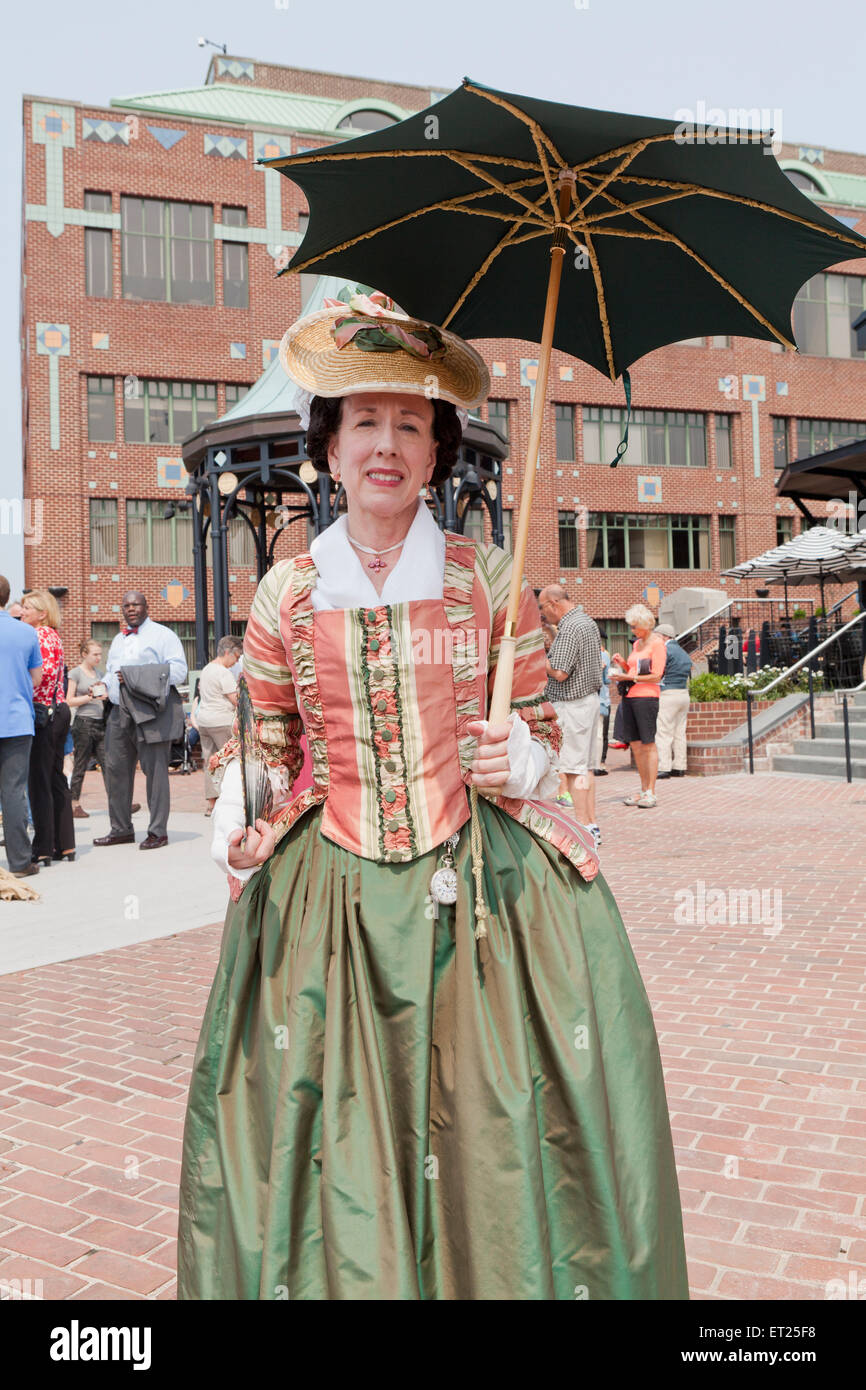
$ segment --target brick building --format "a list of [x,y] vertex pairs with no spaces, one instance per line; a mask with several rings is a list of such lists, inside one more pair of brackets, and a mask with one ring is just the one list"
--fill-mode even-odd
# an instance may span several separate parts
[[[69,650],[87,634],[109,639],[117,628],[121,592],[132,585],[149,594],[152,617],[172,624],[191,645],[194,621],[190,517],[173,506],[184,497],[180,441],[233,406],[271,361],[280,338],[315,286],[312,277],[275,277],[275,263],[302,240],[306,209],[302,192],[276,171],[256,168],[256,158],[293,153],[387,123],[430,105],[442,92],[216,55],[202,87],[113,100],[108,108],[32,96],[24,100],[24,210],[22,324],[24,407],[24,496],[42,505],[42,543],[26,545],[26,584],[65,585],[64,634]],[[754,339],[704,339],[655,351],[632,368],[634,408],[629,453],[615,472],[608,467],[621,432],[623,389],[575,359],[554,352],[527,570],[534,585],[562,578],[580,605],[608,623],[617,646],[624,636],[622,612],[643,595],[652,602],[684,585],[723,587],[718,571],[767,548],[800,526],[793,504],[776,502],[773,479],[780,464],[866,436],[866,352],[857,350],[850,324],[866,306],[866,261],[850,261],[808,282],[795,308],[798,355]],[[519,499],[530,412],[529,382],[538,347],[528,341],[477,341],[492,371],[491,402],[483,411],[511,440],[503,477],[503,503],[512,512]],[[852,227],[866,233],[866,156],[785,145],[779,162],[808,194]],[[242,533],[229,542],[232,620],[243,622],[256,581]]]

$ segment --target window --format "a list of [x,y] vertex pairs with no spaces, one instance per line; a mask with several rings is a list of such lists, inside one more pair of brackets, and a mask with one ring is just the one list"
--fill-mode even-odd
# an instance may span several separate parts
[[785,468],[789,461],[788,438],[788,420],[784,417],[772,417],[774,464],[777,469]]
[[781,545],[785,544],[793,538],[794,532],[794,518],[790,516],[777,515],[776,520],[776,544]]
[[606,633],[606,641],[602,637],[602,645],[606,647],[612,657],[617,652],[626,659],[630,653],[632,643],[631,630],[622,618],[596,620],[599,628]]
[[[226,307],[249,308],[248,247],[245,242],[237,242],[224,239],[222,243],[223,265],[223,302]],[[222,224],[227,227],[247,227],[247,212],[245,208],[233,207],[222,207]]]
[[559,511],[558,516],[559,565],[562,569],[579,568],[578,513],[571,511]]
[[[171,627],[179,639],[182,646],[189,670],[193,671],[197,669],[196,654],[196,623],[171,620]],[[210,621],[207,628],[207,645],[208,655],[212,658],[216,650],[214,623]],[[244,620],[230,619],[230,634],[243,638],[246,624]]]
[[114,377],[87,377],[87,401],[88,441],[94,442],[114,443],[116,437],[114,388]]
[[715,437],[716,467],[720,469],[729,469],[733,466],[732,443],[732,416],[724,414],[715,414]]
[[[191,510],[185,513],[175,510],[166,501],[146,500],[126,500],[127,538],[126,542],[127,566],[156,566],[193,565],[193,535]],[[174,515],[166,517],[167,510],[174,510]]]
[[[652,470],[664,466],[687,467],[706,467],[706,415],[690,412],[635,410],[632,414],[627,452],[622,456],[622,462]],[[627,411],[617,408],[583,407],[584,459],[585,463],[610,463],[623,436]]]
[[[480,541],[487,539],[493,540],[493,525],[485,505],[482,503],[472,507],[467,507],[463,514],[463,534],[467,537]],[[512,548],[512,510],[503,510],[503,549],[510,553]]]
[[235,405],[249,392],[250,388],[248,385],[230,383],[226,385],[226,409],[229,410]]
[[574,423],[574,406],[569,404],[554,404],[556,455],[557,461],[571,462],[575,460]]
[[[301,312],[305,312],[305,307],[315,289],[318,279],[316,274],[301,272],[299,276],[300,282]],[[298,229],[303,237],[306,233],[309,222],[309,213],[298,213]]]
[[488,422],[496,428],[505,439],[509,440],[509,402],[505,400],[488,400]]
[[866,422],[798,419],[794,421],[796,453],[796,459],[808,458],[815,454],[829,451],[855,442],[866,437]]
[[727,335],[715,335],[710,337],[709,341],[712,348],[729,348],[731,345],[731,338]]
[[337,125],[337,129],[356,131],[376,131],[396,123],[396,118],[392,115],[377,109],[372,108],[356,110],[342,119]]
[[719,528],[719,569],[724,570],[732,568],[737,564],[736,529],[736,517],[729,515],[720,515],[718,520]]
[[123,293],[125,298],[204,304],[213,304],[213,239],[212,210],[211,206],[151,199],[124,197],[121,202]]
[[676,341],[674,345],[698,346],[703,347],[705,344],[705,339],[702,337],[694,337]]
[[99,499],[91,498],[89,504],[89,521],[90,561],[92,565],[116,565],[118,561],[118,508],[116,499]]
[[637,515],[589,513],[587,530],[587,563],[592,568],[661,569],[710,569],[709,516],[666,514]]
[[230,518],[228,525],[228,554],[229,562],[233,567],[252,569],[256,569],[256,548],[254,535],[246,521],[240,516],[236,514]]
[[808,193],[815,194],[820,194],[822,190],[817,181],[801,170],[784,169],[783,172],[790,181],[798,188]]
[[217,415],[216,386],[209,383],[171,382],[133,379],[133,388],[124,399],[124,442],[156,444],[179,444],[187,437],[215,419]]
[[812,277],[798,293],[794,307],[794,335],[801,353],[833,357],[866,358],[866,350],[857,348],[856,335],[850,326],[866,306],[866,277],[861,276],[821,273]]
[[[85,227],[85,292],[87,296],[110,298],[113,294],[112,233],[110,229]],[[111,193],[85,192],[84,199],[85,211],[111,213]]]

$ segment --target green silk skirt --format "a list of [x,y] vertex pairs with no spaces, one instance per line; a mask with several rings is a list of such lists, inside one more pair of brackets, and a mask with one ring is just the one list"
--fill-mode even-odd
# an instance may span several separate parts
[[588,884],[557,850],[480,797],[488,938],[476,941],[468,822],[455,853],[459,899],[436,916],[427,894],[438,853],[388,866],[359,857],[320,835],[321,806],[301,817],[229,910],[194,1062],[184,1133],[179,1209],[178,1298],[249,1300],[640,1300],[689,1298],[681,1210],[661,1064],[650,1006],[615,900],[601,876]]

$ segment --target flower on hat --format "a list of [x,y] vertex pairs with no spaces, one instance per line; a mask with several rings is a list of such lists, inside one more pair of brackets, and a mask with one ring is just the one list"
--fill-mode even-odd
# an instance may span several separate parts
[[434,359],[444,354],[445,346],[441,335],[433,325],[414,324],[411,332],[401,325],[407,319],[394,310],[394,301],[382,292],[370,290],[368,294],[359,285],[354,293],[345,286],[336,299],[325,298],[323,307],[344,309],[335,317],[331,332],[337,347],[341,349],[351,343],[361,350],[392,352],[402,350],[417,358]]

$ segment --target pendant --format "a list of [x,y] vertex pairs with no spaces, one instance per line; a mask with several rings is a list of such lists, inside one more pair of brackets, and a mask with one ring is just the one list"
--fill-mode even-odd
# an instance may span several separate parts
[[376,555],[374,559],[368,562],[368,566],[371,570],[378,571],[386,568],[386,564],[382,559],[380,555]]
[[454,864],[453,853],[459,840],[459,832],[448,838],[438,867],[434,872],[430,881],[430,895],[435,905],[450,905],[456,902],[458,890],[458,882]]

